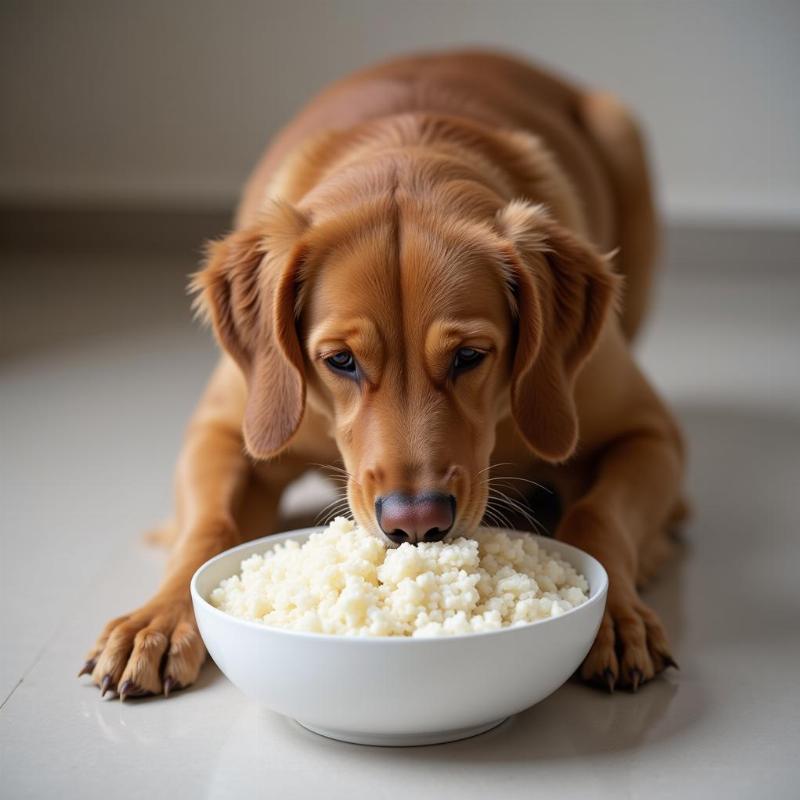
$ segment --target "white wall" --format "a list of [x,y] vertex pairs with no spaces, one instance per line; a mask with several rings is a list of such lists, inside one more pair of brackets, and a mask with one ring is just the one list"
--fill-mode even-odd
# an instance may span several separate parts
[[793,0],[564,0],[514,3],[509,0],[297,0],[293,2],[198,0],[97,0],[4,2],[0,14],[0,85],[3,119],[0,130],[0,198],[4,200],[184,204],[214,207],[231,201],[266,139],[314,89],[354,67],[399,51],[456,43],[494,43],[534,56],[592,84],[613,89],[635,107],[648,126],[659,171],[664,204],[673,218],[800,223],[800,90],[800,2]]

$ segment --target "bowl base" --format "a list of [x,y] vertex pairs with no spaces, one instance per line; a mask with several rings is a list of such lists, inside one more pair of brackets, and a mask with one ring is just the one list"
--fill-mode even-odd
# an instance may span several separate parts
[[474,726],[437,732],[404,734],[384,734],[364,733],[319,727],[296,720],[299,725],[308,730],[324,737],[355,744],[390,747],[401,747],[430,745],[446,743],[468,738],[484,733],[498,726],[509,718],[505,717],[500,719]]

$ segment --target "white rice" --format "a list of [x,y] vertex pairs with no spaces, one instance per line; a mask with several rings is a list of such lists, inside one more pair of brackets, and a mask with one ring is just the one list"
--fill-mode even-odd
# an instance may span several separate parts
[[406,544],[393,550],[346,518],[339,517],[321,532],[312,534],[302,546],[294,541],[280,543],[262,555],[253,555],[241,562],[241,573],[224,580],[211,594],[211,604],[235,617],[291,630],[341,635],[434,637],[488,631],[554,617],[588,600],[588,581],[568,563],[547,553],[533,537],[511,537],[502,531],[480,528],[471,539],[460,538],[450,542]]

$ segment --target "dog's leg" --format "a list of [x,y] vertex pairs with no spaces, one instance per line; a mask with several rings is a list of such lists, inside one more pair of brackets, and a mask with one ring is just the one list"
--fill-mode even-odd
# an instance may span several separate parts
[[251,465],[244,451],[237,398],[233,397],[230,376],[224,366],[217,370],[190,424],[177,469],[177,536],[165,577],[153,598],[140,608],[108,623],[89,656],[82,672],[91,672],[92,679],[103,691],[114,690],[122,697],[165,692],[191,684],[196,678],[205,656],[205,650],[196,626],[189,594],[189,581],[195,569],[210,557],[239,542],[236,512],[251,473]]
[[636,690],[638,686],[674,663],[663,627],[656,613],[641,601],[637,591],[641,557],[658,537],[663,537],[680,503],[680,486],[682,471],[682,447],[677,431],[666,421],[662,427],[632,432],[614,441],[605,449],[595,465],[594,479],[587,492],[569,508],[559,527],[557,537],[590,553],[602,563],[609,575],[609,590],[606,611],[595,642],[581,669],[581,677],[588,681],[610,689],[617,685]]

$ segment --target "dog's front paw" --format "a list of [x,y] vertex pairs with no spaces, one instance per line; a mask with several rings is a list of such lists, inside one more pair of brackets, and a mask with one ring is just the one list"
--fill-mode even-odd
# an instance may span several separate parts
[[642,602],[635,590],[631,589],[621,593],[609,592],[609,598],[602,622],[594,643],[580,669],[581,678],[592,685],[612,691],[618,686],[636,692],[640,685],[650,680],[668,667],[678,667],[670,653],[670,648],[662,625],[656,613]]
[[205,649],[196,624],[189,596],[176,598],[155,596],[149,603],[132,613],[115,619],[107,624],[79,674],[89,674],[104,696],[109,691],[115,692],[121,699],[163,693],[166,697],[174,690],[186,687],[195,681],[205,657]]

